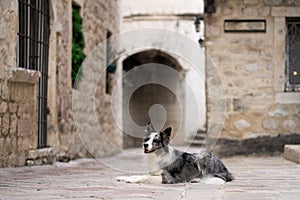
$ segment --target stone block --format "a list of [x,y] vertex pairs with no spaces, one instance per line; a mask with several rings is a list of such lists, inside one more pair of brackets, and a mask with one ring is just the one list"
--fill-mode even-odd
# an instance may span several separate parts
[[53,148],[44,148],[36,150],[38,151],[39,157],[47,157],[53,154]]
[[268,112],[269,116],[273,116],[271,117],[278,116],[284,116],[282,117],[289,115],[289,112],[286,110],[282,108],[278,108],[272,111]]
[[258,12],[260,15],[265,17],[269,15],[270,13],[270,7],[260,7],[259,9],[258,7]]
[[16,165],[18,166],[22,166],[26,165],[26,158],[23,152],[20,152],[17,157],[17,161]]
[[34,166],[35,164],[34,160],[26,160],[26,165],[29,166]]
[[5,113],[6,112],[8,107],[6,102],[2,101],[0,104],[0,113]]
[[282,1],[283,0],[264,0],[264,3],[267,5],[275,6],[276,5],[280,5]]
[[25,115],[24,117],[24,115],[20,117],[19,135],[20,136],[26,137],[30,136],[31,132],[31,121],[29,117]]
[[254,72],[252,71],[257,71],[257,70],[259,67],[258,63],[248,63],[250,64],[246,64],[245,67],[246,70],[249,71]]
[[17,132],[18,119],[16,115],[17,114],[12,114],[10,117],[10,127],[9,129],[10,135],[15,135]]
[[7,113],[3,116],[2,121],[2,127],[0,128],[2,128],[1,132],[2,130],[2,135],[5,136],[6,136],[10,133],[8,132],[9,130],[9,123],[10,117],[8,113]]
[[28,150],[28,154],[27,157],[29,160],[33,160],[37,159],[39,155],[37,150]]
[[42,159],[40,158],[35,160],[34,161],[34,165],[42,165],[43,163]]
[[258,2],[258,0],[244,0],[244,4],[247,5],[256,5]]
[[242,99],[233,99],[233,110],[237,112],[243,111],[244,109],[244,105]]
[[246,8],[242,9],[242,14],[246,15],[247,16],[257,16],[257,9],[253,8]]
[[300,164],[300,145],[285,145],[284,148],[284,158],[287,160]]
[[239,119],[241,120],[238,120],[234,122],[234,126],[239,130],[244,130],[246,128],[250,127],[251,125],[249,122],[243,119]]
[[9,89],[7,83],[6,83],[2,85],[2,91],[1,98],[5,100],[8,100],[9,98]]
[[295,109],[295,113],[299,118],[300,116],[300,106]]
[[296,128],[297,124],[294,120],[288,119],[286,120],[284,120],[283,123],[283,128],[292,132]]
[[18,104],[16,103],[10,103],[8,104],[9,112],[12,113],[16,113],[18,109]]
[[213,37],[220,36],[221,32],[221,28],[217,26],[210,26],[208,27],[207,28],[207,36],[209,37]]
[[263,121],[263,128],[267,129],[268,130],[277,130],[279,128],[279,124],[276,120],[272,119],[267,119]]
[[17,162],[17,155],[15,154],[10,154],[8,157],[8,161],[7,159],[8,163],[8,166],[11,167],[16,167],[17,165],[16,160]]
[[8,70],[9,77],[8,78],[9,81],[21,83],[28,84],[36,84],[40,76],[40,72],[35,70],[30,70],[22,68],[13,68]]

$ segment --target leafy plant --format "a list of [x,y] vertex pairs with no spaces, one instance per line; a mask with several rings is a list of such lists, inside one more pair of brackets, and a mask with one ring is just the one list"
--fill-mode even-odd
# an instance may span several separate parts
[[82,17],[80,16],[79,9],[73,7],[72,10],[72,32],[73,36],[72,43],[72,81],[73,85],[74,85],[76,78],[79,79],[83,76],[81,68],[82,63],[84,60],[86,56],[83,52],[83,50],[85,46],[84,38],[82,30]]

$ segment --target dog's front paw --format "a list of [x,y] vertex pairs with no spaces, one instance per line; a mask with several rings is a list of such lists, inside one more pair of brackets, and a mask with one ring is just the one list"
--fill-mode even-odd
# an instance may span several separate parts
[[147,180],[148,176],[149,175],[143,175],[139,176],[121,176],[116,178],[118,182],[119,181],[129,183],[142,183]]
[[200,178],[196,178],[192,180],[191,183],[198,183],[202,180]]
[[156,171],[151,171],[149,172],[151,176],[160,176],[162,172],[162,170],[154,170]]
[[162,180],[162,184],[174,184],[174,182],[170,180]]

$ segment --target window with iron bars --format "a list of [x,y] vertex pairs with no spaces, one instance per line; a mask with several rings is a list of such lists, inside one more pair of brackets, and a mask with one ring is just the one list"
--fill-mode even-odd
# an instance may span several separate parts
[[300,17],[296,17],[294,18],[286,18],[286,25],[287,29],[286,40],[286,52],[287,54],[286,59],[287,57],[286,64],[286,78],[285,91],[288,92],[300,92]]
[[19,20],[18,43],[18,67],[23,68],[40,71],[41,75],[38,86],[37,98],[38,130],[37,129],[38,135],[38,148],[42,148],[47,146],[47,98],[48,76],[49,38],[50,30],[49,7],[49,0],[18,0],[19,12]]

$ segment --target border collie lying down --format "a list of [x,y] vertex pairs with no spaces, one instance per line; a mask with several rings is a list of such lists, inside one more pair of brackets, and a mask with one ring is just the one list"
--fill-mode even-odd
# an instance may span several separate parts
[[[145,133],[145,137],[143,145],[144,149],[144,153],[149,154],[153,152],[156,156],[158,167],[162,170],[161,175],[161,182],[164,184],[171,184],[187,182],[199,182],[200,179],[202,182],[214,184],[220,184],[231,181],[235,179],[225,166],[216,156],[209,152],[203,150],[198,154],[192,154],[185,152],[180,151],[170,146],[169,144],[172,128],[170,127],[161,132],[156,131],[153,127],[151,123],[149,123],[146,128]],[[132,183],[151,182],[156,182],[154,177],[145,175],[143,176],[119,177],[116,178],[120,181],[128,182]]]

